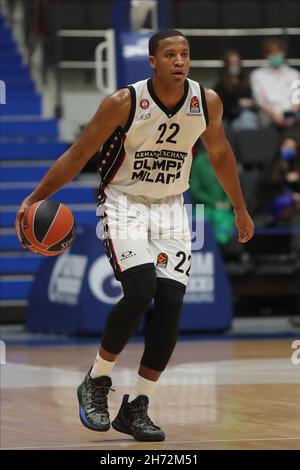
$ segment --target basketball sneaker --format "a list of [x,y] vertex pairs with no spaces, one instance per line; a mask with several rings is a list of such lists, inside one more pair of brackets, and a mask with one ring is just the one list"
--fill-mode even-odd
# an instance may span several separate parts
[[90,371],[86,375],[84,380],[77,390],[77,395],[79,403],[79,413],[80,419],[83,425],[92,430],[102,432],[107,431],[110,427],[110,421],[108,409],[107,397],[112,384],[111,378],[107,376],[102,376],[94,378],[91,378]]
[[129,395],[124,395],[122,403],[117,416],[112,422],[112,427],[117,431],[131,435],[138,441],[162,441],[166,438],[164,432],[152,422],[147,413],[149,401],[148,397],[144,395],[140,395],[132,401],[128,402]]

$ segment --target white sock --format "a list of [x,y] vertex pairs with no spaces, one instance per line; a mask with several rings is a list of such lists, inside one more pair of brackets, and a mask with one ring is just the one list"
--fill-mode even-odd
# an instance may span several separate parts
[[94,378],[102,376],[110,376],[116,361],[112,362],[104,359],[97,353],[94,364],[90,373],[91,378]]
[[136,398],[140,395],[146,395],[149,399],[151,395],[157,383],[157,382],[149,380],[139,375],[138,375],[136,379],[136,381],[130,394],[128,401],[130,402]]

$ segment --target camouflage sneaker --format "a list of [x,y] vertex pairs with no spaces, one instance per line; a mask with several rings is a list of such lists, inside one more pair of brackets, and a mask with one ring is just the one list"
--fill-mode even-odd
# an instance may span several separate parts
[[79,403],[79,413],[80,419],[83,425],[92,430],[102,432],[107,431],[110,427],[110,421],[107,400],[107,396],[112,384],[111,378],[107,376],[102,376],[92,379],[88,371],[82,384],[77,388],[77,395]]

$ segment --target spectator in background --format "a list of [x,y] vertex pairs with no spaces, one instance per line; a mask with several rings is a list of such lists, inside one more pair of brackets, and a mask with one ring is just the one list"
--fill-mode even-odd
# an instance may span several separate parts
[[252,72],[250,79],[253,95],[259,108],[262,112],[262,124],[268,125],[272,122],[279,128],[286,128],[291,127],[295,124],[300,108],[300,104],[292,103],[292,95],[294,91],[292,87],[296,80],[300,80],[300,73],[286,64],[285,59],[287,50],[285,40],[278,38],[268,38],[262,42],[262,49],[264,58],[267,59],[267,65]]
[[288,138],[281,143],[279,154],[274,159],[271,172],[271,191],[272,195],[271,210],[275,222],[291,222],[300,216],[300,150],[299,145],[294,139]]
[[259,121],[249,82],[245,72],[243,69],[240,55],[237,51],[229,50],[224,54],[224,66],[221,71],[218,82],[214,88],[222,100],[224,108],[223,116],[224,120],[232,130],[237,131],[247,129],[257,129],[259,126]]
[[204,214],[206,219],[211,223],[215,238],[220,246],[225,246],[232,239],[234,232],[234,216],[230,202],[227,196],[215,175],[206,152],[202,152],[195,155],[192,166],[189,192],[193,203],[204,204]]

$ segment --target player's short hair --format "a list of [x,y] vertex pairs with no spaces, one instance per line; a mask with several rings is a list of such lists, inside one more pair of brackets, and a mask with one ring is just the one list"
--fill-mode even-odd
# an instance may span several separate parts
[[156,52],[158,45],[159,41],[167,38],[176,36],[180,36],[184,38],[188,41],[187,39],[180,31],[172,29],[167,29],[158,32],[154,34],[150,37],[148,46],[149,50],[149,54],[150,56],[154,56]]
[[266,57],[270,52],[274,46],[285,53],[286,55],[287,51],[287,44],[284,38],[278,37],[269,37],[264,40],[261,47],[263,56]]

